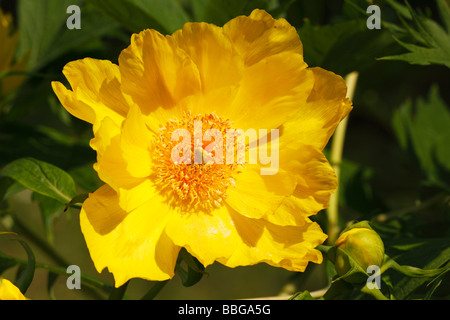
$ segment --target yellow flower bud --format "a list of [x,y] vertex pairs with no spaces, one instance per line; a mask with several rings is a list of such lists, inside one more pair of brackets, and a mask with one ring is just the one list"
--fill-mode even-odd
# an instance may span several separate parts
[[335,243],[336,250],[335,259],[335,268],[339,276],[344,276],[352,270],[356,273],[345,277],[345,281],[353,283],[365,281],[363,274],[370,265],[375,265],[380,267],[383,262],[384,256],[384,245],[382,240],[378,234],[365,222],[356,225],[356,224],[341,234]]

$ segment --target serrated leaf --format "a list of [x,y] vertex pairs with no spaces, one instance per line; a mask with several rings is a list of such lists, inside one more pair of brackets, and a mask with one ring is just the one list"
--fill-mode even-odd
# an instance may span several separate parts
[[446,27],[447,31],[447,33],[450,33],[450,7],[446,1],[442,0],[437,0],[437,3],[441,18]]
[[400,4],[394,0],[385,0],[386,2],[396,10],[398,14],[408,19],[411,19],[411,14],[407,7],[401,4]]
[[[445,30],[438,24],[434,21],[414,11],[409,4],[406,4],[415,28],[411,27],[407,27],[407,29],[414,39],[420,41],[422,46],[405,42],[398,39],[394,36],[394,39],[403,47],[410,52],[398,55],[381,57],[380,60],[399,60],[407,62],[411,64],[426,65],[435,64],[444,65],[450,68],[450,23],[448,22],[450,13],[449,6],[443,1],[438,1],[438,5],[441,17],[446,26],[447,30]],[[391,5],[395,2],[390,1]]]
[[40,194],[56,200],[64,204],[69,203],[76,194],[75,183],[70,175],[63,170],[51,164],[32,158],[23,158],[14,161],[5,166],[0,173],[1,176],[6,176],[12,178],[27,188]]
[[450,184],[445,172],[450,172],[450,148],[448,148],[448,141],[450,141],[450,112],[448,107],[439,95],[439,90],[437,86],[432,86],[429,93],[428,99],[419,98],[414,103],[407,101],[398,109],[394,113],[392,125],[402,148],[411,150],[416,156],[421,166],[428,179],[428,182],[442,186]]

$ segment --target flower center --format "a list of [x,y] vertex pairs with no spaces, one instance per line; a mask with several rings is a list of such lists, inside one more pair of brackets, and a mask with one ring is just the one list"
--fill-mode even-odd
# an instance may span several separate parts
[[[156,183],[172,205],[188,212],[201,210],[207,212],[222,205],[227,196],[226,190],[230,186],[235,186],[235,177],[242,169],[245,161],[238,161],[231,163],[225,162],[225,154],[233,153],[233,159],[236,148],[234,144],[235,137],[240,136],[232,128],[232,123],[227,119],[223,119],[213,113],[205,115],[193,115],[188,111],[181,119],[170,119],[165,125],[160,127],[159,134],[155,139],[155,147],[154,158],[156,177]],[[226,134],[230,128],[235,136],[227,140]]]

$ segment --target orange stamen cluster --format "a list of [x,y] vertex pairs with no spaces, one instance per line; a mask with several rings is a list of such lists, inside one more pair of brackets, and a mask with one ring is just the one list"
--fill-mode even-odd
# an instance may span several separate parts
[[[227,188],[235,185],[235,175],[239,173],[244,165],[238,164],[212,163],[195,163],[194,154],[200,150],[194,150],[195,140],[191,139],[190,155],[191,159],[190,163],[173,161],[172,150],[180,141],[172,141],[172,133],[178,129],[186,129],[194,138],[194,122],[200,121],[202,125],[201,137],[209,129],[218,129],[223,135],[223,150],[227,150],[226,130],[232,128],[232,123],[227,119],[223,119],[213,113],[205,115],[193,115],[187,111],[181,119],[170,119],[165,125],[160,127],[159,132],[154,144],[155,148],[153,163],[155,163],[156,183],[167,196],[171,204],[185,212],[202,211],[210,212],[214,207],[220,207],[227,196]],[[201,143],[201,152],[206,152],[204,149],[215,140]]]

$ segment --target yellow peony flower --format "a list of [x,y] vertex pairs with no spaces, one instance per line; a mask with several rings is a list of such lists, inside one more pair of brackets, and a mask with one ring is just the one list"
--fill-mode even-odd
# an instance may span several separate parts
[[9,281],[10,280],[0,278],[0,300],[26,300],[25,296],[24,296],[16,286]]
[[[13,59],[18,40],[18,32],[12,32],[13,24],[12,18],[10,14],[4,14],[0,8],[0,45],[1,43],[0,52],[0,73],[11,71],[23,71],[25,68],[25,59],[21,59],[13,64]],[[10,92],[18,88],[21,84],[23,82],[24,76],[20,75],[8,75],[0,78],[0,110],[1,108],[1,98]]]
[[[179,250],[183,247],[205,266],[217,261],[229,267],[251,265],[262,262],[294,271],[304,271],[309,262],[322,263],[322,254],[314,248],[327,238],[317,224],[308,218],[327,206],[329,198],[336,188],[336,176],[322,151],[337,125],[351,111],[351,103],[346,97],[346,85],[341,77],[319,68],[308,68],[303,59],[302,44],[296,31],[284,18],[276,20],[263,10],[255,10],[248,16],[240,16],[219,27],[205,23],[188,23],[172,35],[164,36],[153,29],[132,35],[130,46],[121,52],[118,66],[108,61],[87,58],[69,63],[62,70],[73,90],[56,81],[52,83],[54,91],[65,108],[76,117],[93,124],[94,137],[89,145],[98,152],[95,168],[105,185],[90,195],[83,205],[80,215],[80,224],[95,267],[100,272],[106,267],[114,275],[115,285],[120,286],[133,276],[151,280],[164,280],[172,277]],[[200,134],[206,135],[207,128],[222,133],[232,129],[264,129],[268,135],[260,135],[271,143],[259,143],[258,148],[269,145],[269,153],[278,155],[278,168],[262,175],[263,163],[249,161],[254,145],[245,147],[245,162],[197,163],[196,156],[207,158],[219,154],[220,148],[209,149],[209,144],[196,139],[188,144],[182,163],[172,160],[179,140],[172,137],[178,129],[195,135],[197,129],[200,122]],[[219,137],[214,136],[214,143],[220,147]],[[279,140],[275,133],[272,129],[279,129]],[[224,138],[224,149],[229,145]]]

